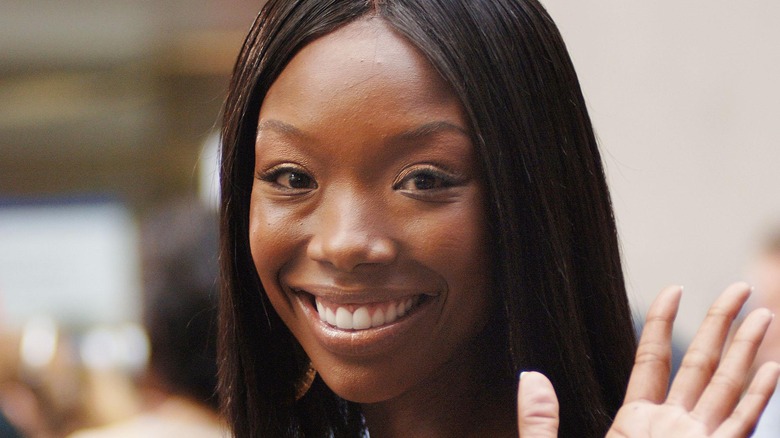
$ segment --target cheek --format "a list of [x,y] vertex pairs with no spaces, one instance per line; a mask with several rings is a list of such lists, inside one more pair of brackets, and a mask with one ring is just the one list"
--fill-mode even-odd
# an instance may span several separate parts
[[445,312],[455,312],[458,318],[477,319],[482,320],[495,297],[492,291],[492,255],[489,251],[487,223],[481,200],[454,208],[434,218],[414,224],[416,238],[407,239],[418,242],[415,250],[429,267],[440,274],[447,284],[449,307]]
[[[489,259],[487,248],[487,221],[481,196],[473,195],[469,201],[454,205],[423,225],[421,229],[417,231],[418,235],[424,236],[422,241],[425,247],[437,252],[436,257],[441,260],[442,266],[449,266],[448,270],[462,274],[477,274],[480,278],[485,274]],[[462,268],[469,268],[463,273]]]
[[279,280],[280,274],[284,267],[290,265],[300,241],[300,233],[298,228],[295,224],[299,222],[290,217],[290,212],[258,199],[254,195],[250,205],[249,222],[249,228],[250,250],[256,270],[265,293],[275,311],[288,327],[293,324],[296,318],[294,307],[289,298],[281,287]]
[[249,220],[249,236],[251,253],[256,269],[265,289],[270,292],[276,288],[276,281],[277,274],[289,257],[296,242],[296,230],[293,224],[296,223],[284,211],[257,200],[253,197],[250,207]]

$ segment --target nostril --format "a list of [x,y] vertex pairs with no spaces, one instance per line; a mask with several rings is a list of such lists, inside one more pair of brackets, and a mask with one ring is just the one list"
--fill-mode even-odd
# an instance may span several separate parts
[[387,265],[395,261],[398,253],[397,245],[392,239],[382,236],[371,236],[357,231],[353,233],[345,233],[339,236],[316,236],[311,239],[307,248],[307,254],[310,259],[331,265],[340,271],[349,272],[362,265]]
[[389,232],[392,228],[385,223],[387,209],[370,193],[351,186],[343,186],[338,190],[332,190],[324,196],[313,215],[317,217],[311,221],[310,236],[307,251],[309,258],[323,263],[330,264],[339,271],[350,272],[358,266],[364,264],[388,264],[395,260],[397,253],[397,246]]

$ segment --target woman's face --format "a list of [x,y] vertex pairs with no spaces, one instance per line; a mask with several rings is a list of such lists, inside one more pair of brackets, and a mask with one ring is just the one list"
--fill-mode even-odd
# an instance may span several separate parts
[[358,21],[307,45],[294,57],[269,90],[261,107],[256,142],[255,177],[251,194],[250,233],[252,255],[262,284],[273,306],[305,350],[329,387],[342,397],[357,402],[377,402],[391,399],[462,366],[474,356],[467,353],[490,316],[491,299],[484,193],[466,119],[458,99],[420,53],[378,18]]

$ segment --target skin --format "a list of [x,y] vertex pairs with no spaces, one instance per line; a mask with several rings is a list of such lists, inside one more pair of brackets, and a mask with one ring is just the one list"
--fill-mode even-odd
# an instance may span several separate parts
[[[678,285],[663,290],[649,310],[624,403],[607,435],[608,438],[665,436],[670,437],[747,437],[753,429],[773,392],[780,376],[780,365],[774,361],[763,364],[750,382],[745,382],[760,344],[774,316],[767,308],[752,311],[737,330],[731,343],[726,347],[729,329],[750,294],[750,286],[745,283],[735,283],[726,289],[711,307],[685,356],[676,378],[667,393],[671,356],[671,333],[682,292]],[[524,438],[557,438],[558,420],[558,404],[552,384],[540,373],[529,373],[521,378],[518,390],[518,416],[520,436]]]
[[[415,47],[391,30],[381,19],[371,18],[350,24],[307,45],[292,60],[268,91],[259,114],[254,180],[250,210],[250,246],[260,280],[275,309],[298,340],[329,387],[342,398],[361,403],[372,436],[517,436],[512,386],[497,393],[484,379],[497,374],[496,351],[484,351],[490,343],[481,340],[495,304],[491,288],[484,192],[469,131],[459,100]],[[358,331],[334,328],[317,318],[314,296],[333,308],[381,307],[387,302],[411,297],[418,302],[406,316],[387,326]]]
[[[752,277],[756,291],[752,298],[755,307],[765,307],[775,313],[780,312],[780,251],[775,250],[766,252],[760,255],[751,268],[750,276]],[[780,360],[780,327],[774,325],[767,334],[757,354],[757,360],[762,362],[772,360],[776,361]]]

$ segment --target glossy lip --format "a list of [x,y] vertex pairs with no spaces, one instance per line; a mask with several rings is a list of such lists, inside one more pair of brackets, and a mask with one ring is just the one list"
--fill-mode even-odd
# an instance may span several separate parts
[[[340,329],[329,325],[320,319],[319,314],[314,306],[314,295],[305,289],[296,288],[290,291],[301,310],[314,335],[324,348],[334,354],[355,357],[364,357],[388,352],[398,348],[406,342],[406,337],[433,307],[437,295],[426,293],[407,294],[398,296],[400,298],[417,295],[426,296],[412,310],[401,318],[390,324],[379,327],[356,331]],[[396,299],[392,298],[382,299],[377,295],[359,295],[326,293],[318,296],[335,303],[342,305],[374,303]]]

